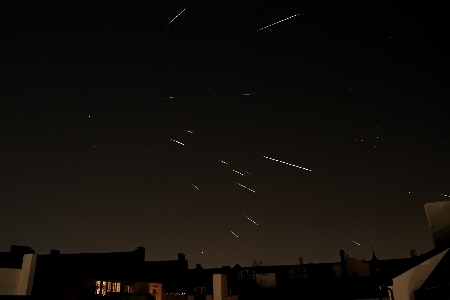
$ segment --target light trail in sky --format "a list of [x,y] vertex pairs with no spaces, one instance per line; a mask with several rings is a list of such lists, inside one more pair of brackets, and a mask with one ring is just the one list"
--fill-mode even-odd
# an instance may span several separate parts
[[244,170],[242,170],[243,172],[248,174],[251,175],[253,175],[251,173]]
[[295,15],[294,15],[290,17],[286,18],[274,23],[261,28],[257,30],[250,33],[251,34],[265,29],[272,26],[280,23],[295,17],[299,15],[300,15],[300,13]]
[[227,165],[230,165],[224,161],[223,161],[219,159],[217,159],[218,161]]
[[243,176],[244,176],[246,175],[233,169],[231,169],[232,171],[239,174]]
[[439,195],[447,197],[450,197],[450,195],[446,195],[444,194],[438,193]]
[[257,192],[239,183],[234,181],[234,182],[242,187],[243,187],[254,193],[255,193]]
[[188,130],[184,130],[184,131],[189,133],[193,133],[193,132]]
[[350,241],[356,244],[357,245],[362,247],[362,245],[361,244],[350,239],[347,239]]
[[173,139],[170,139],[173,141],[184,146],[184,144],[180,142]]
[[238,94],[234,94],[234,96],[249,96],[256,95],[256,93],[242,93]]
[[237,235],[231,230],[229,231],[236,237],[238,237],[238,235]]
[[308,171],[312,171],[312,170],[299,166],[295,165],[285,162],[275,159],[269,157],[263,156],[265,158],[275,161],[285,164],[295,167]]
[[187,9],[187,8],[188,7],[185,8],[177,15],[169,22],[170,23],[166,25],[168,26],[178,17]]
[[193,183],[192,186],[193,186],[198,190],[200,189],[195,185]]
[[253,220],[248,217],[244,214],[240,214],[243,216],[248,219],[248,220],[252,222],[256,225],[258,226],[260,225]]

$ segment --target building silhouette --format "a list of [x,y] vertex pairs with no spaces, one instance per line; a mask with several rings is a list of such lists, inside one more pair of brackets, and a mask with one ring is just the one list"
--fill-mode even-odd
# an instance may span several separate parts
[[421,255],[412,249],[408,258],[382,260],[378,259],[374,250],[371,260],[361,260],[350,257],[341,249],[337,261],[332,263],[312,263],[304,264],[303,259],[299,258],[298,264],[288,265],[266,266],[255,264],[251,266],[225,266],[218,268],[203,268],[199,263],[194,269],[189,269],[187,260],[184,254],[178,253],[177,259],[164,261],[145,261],[145,248],[140,247],[128,252],[66,254],[54,249],[48,254],[36,254],[30,247],[12,245],[9,252],[0,253],[0,293],[1,297],[22,297],[36,299],[82,299],[106,297],[114,299],[189,300],[287,299],[393,299],[400,300],[447,299],[450,294],[450,236],[447,231],[450,226],[450,218],[446,217],[449,212],[450,202],[444,203],[425,203],[426,212],[436,247]]

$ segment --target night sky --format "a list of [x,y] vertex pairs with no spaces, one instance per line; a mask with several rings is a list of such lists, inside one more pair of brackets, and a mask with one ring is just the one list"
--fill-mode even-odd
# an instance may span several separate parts
[[[426,3],[412,5],[396,1],[229,1],[2,1],[0,5],[0,251],[8,251],[11,244],[28,245],[41,255],[55,248],[65,253],[130,251],[140,245],[146,248],[146,260],[176,259],[179,252],[185,253],[190,266],[250,265],[253,259],[269,264],[296,264],[300,255],[306,263],[339,261],[339,249],[356,258],[371,259],[371,239],[379,259],[408,257],[411,248],[422,254],[434,247],[423,207],[424,202],[449,200],[450,191],[449,44],[444,8]],[[258,31],[257,30],[292,16],[287,20]]]

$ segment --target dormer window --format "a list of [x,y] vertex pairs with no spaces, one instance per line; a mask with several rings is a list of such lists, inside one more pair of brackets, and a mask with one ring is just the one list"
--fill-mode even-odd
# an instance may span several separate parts
[[289,271],[289,277],[290,281],[304,281],[308,279],[309,275],[309,271],[303,268],[294,268]]
[[244,270],[238,273],[238,279],[243,281],[252,280],[254,281],[256,278],[256,272],[252,270]]

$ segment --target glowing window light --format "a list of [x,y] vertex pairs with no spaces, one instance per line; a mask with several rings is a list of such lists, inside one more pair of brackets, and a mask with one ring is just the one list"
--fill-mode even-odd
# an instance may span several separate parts
[[95,294],[99,295],[101,291],[101,283],[100,281],[96,281],[95,286]]
[[[107,291],[108,292],[115,292],[119,293],[121,289],[121,283],[119,282],[112,282],[100,281],[96,281],[95,284],[95,294],[98,295],[105,295]],[[128,291],[129,293],[129,288]]]

